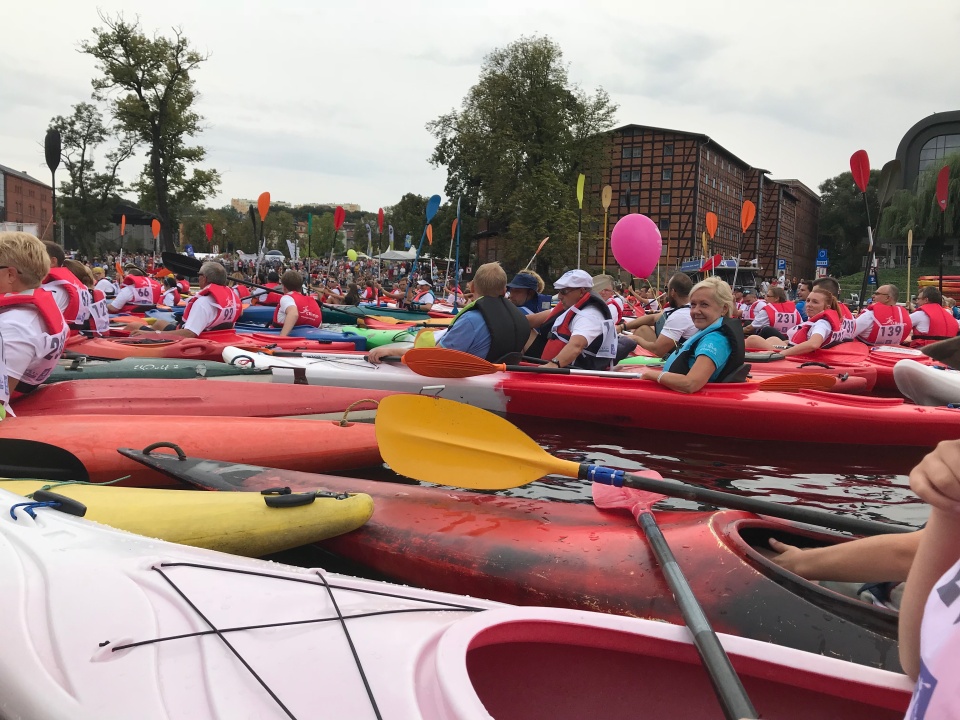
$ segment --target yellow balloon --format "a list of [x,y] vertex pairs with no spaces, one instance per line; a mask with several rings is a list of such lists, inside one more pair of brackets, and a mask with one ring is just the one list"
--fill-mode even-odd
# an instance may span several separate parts
[[353,249],[349,249],[347,252],[347,256],[350,261],[356,261],[358,257],[358,256],[357,252]]

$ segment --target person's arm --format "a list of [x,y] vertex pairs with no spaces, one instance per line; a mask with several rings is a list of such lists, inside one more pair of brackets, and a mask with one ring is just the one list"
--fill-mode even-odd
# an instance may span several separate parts
[[912,533],[879,535],[816,548],[798,548],[772,538],[768,542],[778,554],[770,559],[785,569],[809,580],[820,581],[858,582],[864,583],[906,580],[924,531],[920,530]]
[[645,326],[653,326],[660,319],[662,312],[648,314],[622,322],[615,328],[620,332],[633,330]]
[[526,316],[531,328],[535,330],[545,323],[552,312],[552,308],[535,313],[532,313]]
[[915,680],[920,670],[920,636],[925,605],[937,581],[960,557],[960,440],[942,441],[910,473],[910,486],[920,498],[932,505],[933,509],[908,576],[900,609],[899,624],[899,650],[901,664],[908,676]]
[[549,362],[542,367],[559,367],[563,368],[567,367],[573,363],[584,349],[589,345],[587,338],[581,335],[572,335],[570,340],[556,356],[557,363]]
[[386,357],[402,357],[408,348],[403,347],[397,348],[393,348],[385,346],[380,346],[369,351],[365,358],[369,363],[378,364]]
[[639,347],[661,358],[665,358],[678,347],[677,341],[662,332],[653,340],[649,340],[639,336],[633,336]]
[[809,339],[803,342],[778,351],[780,355],[784,357],[812,352],[820,348],[823,344],[825,338],[818,333],[814,333]]
[[299,313],[295,305],[294,306],[286,309],[284,322],[281,330],[279,334],[282,337],[287,337],[295,326],[299,317]]
[[659,370],[647,370],[640,374],[643,379],[652,380],[672,390],[685,393],[695,393],[705,386],[716,369],[716,366],[711,358],[705,355],[699,355],[686,375]]

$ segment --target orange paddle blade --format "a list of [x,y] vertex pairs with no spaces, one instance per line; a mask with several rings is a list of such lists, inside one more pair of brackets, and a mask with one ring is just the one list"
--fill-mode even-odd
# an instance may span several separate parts
[[270,207],[270,203],[271,197],[269,192],[262,192],[258,198],[257,207],[258,205],[258,212],[262,223],[268,214]]
[[159,220],[155,219],[151,223],[152,234],[155,239],[159,236],[161,228],[161,224]]
[[438,348],[413,348],[404,353],[401,361],[417,374],[429,377],[442,378],[464,378],[493,373],[504,369],[505,365],[496,365],[476,356],[461,351]]
[[122,237],[125,233],[126,218],[124,213],[121,218],[120,233]]
[[767,379],[757,383],[759,389],[764,391],[795,392],[809,389],[827,391],[833,389],[839,379],[835,375],[815,373],[813,374],[787,374]]
[[426,230],[426,234],[429,245],[433,246],[432,245],[433,234],[432,229],[432,225],[427,223]]
[[754,203],[748,199],[743,202],[741,213],[741,227],[743,232],[746,232],[755,219],[756,213],[756,207]]
[[453,221],[451,231],[451,240],[454,240],[456,236],[456,232],[458,224],[458,219],[455,218]]
[[718,216],[713,212],[708,211],[706,214],[706,227],[710,237],[712,240],[714,238],[718,227]]

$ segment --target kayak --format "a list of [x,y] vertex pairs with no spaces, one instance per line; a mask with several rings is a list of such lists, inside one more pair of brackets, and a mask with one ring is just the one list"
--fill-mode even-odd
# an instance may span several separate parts
[[271,377],[270,371],[263,371],[215,361],[129,358],[109,361],[91,360],[81,357],[54,369],[46,383],[88,379],[155,378],[184,379],[203,377],[210,379],[249,380],[269,381]]
[[368,348],[373,348],[395,343],[412,343],[416,338],[417,330],[412,331],[407,329],[392,327],[381,329],[374,329],[367,327],[358,326],[344,332],[356,333],[366,338]]
[[94,384],[80,381],[68,381],[42,387],[16,400],[14,409],[18,418],[78,414],[121,415],[163,415],[171,411],[171,400],[175,399],[176,407],[187,409],[194,416],[269,417],[330,414],[330,419],[339,419],[347,408],[354,405],[357,412],[374,410],[379,399],[391,393],[355,388],[334,388],[318,386],[300,386],[263,383],[230,382],[228,378],[221,382],[213,383],[201,378],[187,379],[106,379]]
[[122,530],[168,541],[251,557],[257,557],[320,541],[360,528],[373,513],[373,502],[370,496],[361,494],[330,493],[319,496],[308,502],[310,496],[294,497],[301,505],[283,505],[281,497],[247,493],[222,493],[53,483],[25,480],[0,480],[0,488],[24,497],[44,488],[57,495],[74,499],[86,507],[85,518]]
[[802,355],[786,357],[786,361],[794,363],[823,362],[833,366],[841,367],[846,363],[866,362],[877,369],[876,391],[897,391],[897,386],[893,376],[893,368],[901,360],[910,359],[929,364],[933,362],[919,350],[898,345],[869,346],[859,341],[852,341],[843,343],[828,349]]
[[[345,331],[336,331],[308,326],[295,326],[288,336],[280,337],[281,327],[265,327],[257,325],[239,323],[235,327],[234,332],[238,335],[251,338],[258,341],[279,343],[296,339],[317,341],[323,343],[339,343],[348,342],[353,344],[355,350],[361,351],[367,349],[367,343],[365,338],[362,334],[355,332],[354,326]],[[204,333],[200,337],[218,339],[215,335]]]
[[928,365],[910,360],[906,360],[895,365],[894,370],[894,378],[901,393],[919,405],[930,406],[960,405],[960,371],[954,370],[938,365]]
[[[467,378],[437,378],[421,376],[399,363],[370,364],[358,355],[317,355],[301,358],[277,357],[230,347],[224,350],[224,361],[256,368],[273,368],[273,382],[368,388],[438,396],[495,412],[722,437],[795,442],[931,447],[941,440],[960,438],[960,410],[923,407],[905,403],[903,399],[847,395],[810,390],[788,393],[762,391],[753,383],[711,384],[695,394],[679,393],[633,375],[622,373],[560,375],[532,372],[501,372]],[[870,428],[870,432],[848,433],[842,428]],[[750,418],[745,422],[730,422],[735,417]]]
[[[348,487],[373,497],[377,512],[362,530],[325,542],[322,546],[366,569],[405,584],[524,605],[542,604],[683,623],[653,555],[631,514],[603,512],[592,505],[514,498],[433,487],[341,478],[159,455],[147,456],[123,449],[124,454],[188,484],[207,489],[257,491],[267,487],[285,486],[296,492],[322,489],[339,493]],[[842,542],[841,536],[804,529],[783,521],[761,519],[750,513],[728,510],[716,512],[657,511],[657,520],[716,630],[897,671],[897,614],[833,592],[790,573],[768,560],[761,551],[771,536],[801,547]]]
[[187,453],[208,455],[222,461],[266,465],[304,471],[340,471],[373,466],[381,463],[373,424],[351,423],[342,427],[335,422],[280,418],[196,417],[176,414],[176,410],[187,411],[187,407],[179,408],[175,401],[164,415],[139,415],[134,417],[95,415],[60,415],[41,417],[7,417],[0,424],[0,440],[13,439],[38,441],[58,446],[78,457],[86,469],[90,480],[96,482],[111,481],[129,475],[124,485],[147,486],[170,485],[167,479],[118,454],[115,449],[120,446],[141,448],[160,441],[175,443]]
[[160,339],[153,336],[90,338],[75,336],[67,340],[65,351],[75,355],[83,355],[99,359],[121,359],[131,357],[146,357],[176,359],[220,360],[225,347],[238,346],[256,350],[272,346],[289,351],[332,352],[355,350],[355,342],[342,342],[324,343],[296,338],[259,338],[237,334],[232,331],[217,331],[202,338],[190,338],[178,336]]
[[[518,607],[233,556],[136,536],[46,508],[34,509],[35,519],[19,507],[11,520],[8,509],[23,498],[0,492],[0,567],[7,591],[0,595],[0,683],[4,688],[4,714],[25,720],[99,720],[103,718],[335,718],[399,720],[571,720],[594,716],[600,707],[604,718],[636,717],[638,702],[649,716],[689,720],[721,716],[721,709],[686,628],[631,618],[557,608]],[[736,637],[719,636],[760,716],[788,720],[814,717],[890,720],[904,716],[912,684],[902,675]]]
[[[381,315],[416,322],[421,322],[427,320],[429,316],[425,313],[401,310],[383,307],[359,307],[343,305],[333,306],[324,303],[322,307],[323,322],[327,323],[348,324],[355,324],[357,319],[371,315]],[[272,323],[275,310],[274,306],[255,305],[245,308],[240,318],[241,322],[260,325],[268,325]]]
[[[790,363],[777,353],[747,353],[745,359],[750,366],[749,379],[760,382],[775,377],[809,374],[830,374],[837,378],[836,384],[828,392],[851,394],[867,394],[876,386],[878,373],[876,367],[866,362],[856,362],[831,364],[823,362]],[[627,366],[646,366],[662,363],[659,358],[642,355],[627,357],[617,365]]]
[[415,332],[424,326],[432,328],[443,328],[449,326],[452,322],[454,318],[430,318],[425,321],[410,322],[388,318],[367,317],[360,321],[364,327],[372,329],[393,330],[409,329]]

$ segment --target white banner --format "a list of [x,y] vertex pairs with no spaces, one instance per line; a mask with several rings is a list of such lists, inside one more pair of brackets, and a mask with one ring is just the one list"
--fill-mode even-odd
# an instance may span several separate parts
[[299,260],[298,254],[297,250],[298,250],[297,244],[293,241],[287,238],[286,242],[288,249],[290,257],[294,261]]

